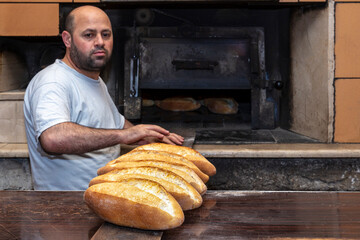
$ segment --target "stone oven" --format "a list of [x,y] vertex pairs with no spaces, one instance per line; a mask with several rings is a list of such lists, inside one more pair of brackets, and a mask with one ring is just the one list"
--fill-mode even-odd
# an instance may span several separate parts
[[[153,1],[137,0],[103,0],[90,3],[103,8],[109,15],[113,24],[115,45],[112,60],[102,75],[108,86],[109,91],[120,111],[134,123],[154,123],[176,130],[187,137],[196,139],[194,147],[216,164],[220,173],[210,185],[210,189],[292,189],[299,190],[360,189],[358,168],[359,144],[333,144],[338,143],[360,143],[359,72],[359,49],[360,36],[352,29],[360,27],[360,5],[357,1],[289,0],[240,0],[157,0]],[[64,54],[64,48],[59,37],[61,23],[66,13],[75,6],[83,3],[78,0],[71,1],[59,1],[30,3],[26,1],[0,3],[0,49],[0,150],[7,151],[0,156],[7,158],[27,158],[25,133],[23,124],[22,99],[25,87],[35,73]],[[146,108],[145,100],[159,101],[174,96],[194,99],[202,104],[198,109],[186,112],[177,112],[164,110],[155,105]],[[238,105],[236,114],[214,114],[202,103],[208,98],[234,98]],[[17,161],[0,161],[5,170]]]
[[[121,112],[129,119],[135,122],[157,123],[167,125],[171,122],[178,126],[204,128],[211,126],[217,129],[225,127],[231,130],[246,129],[250,135],[257,134],[251,130],[264,129],[280,129],[289,130],[321,142],[329,142],[333,141],[331,94],[331,87],[328,83],[331,76],[331,32],[330,15],[333,4],[324,2],[290,3],[266,1],[257,3],[250,1],[236,3],[229,1],[222,1],[211,4],[207,1],[200,1],[196,4],[179,1],[169,1],[163,4],[141,4],[141,9],[137,3],[121,5],[112,1],[107,1],[100,5],[108,12],[112,21],[115,34],[115,47],[111,65],[103,74],[112,95]],[[25,87],[28,80],[38,71],[65,52],[58,36],[17,37],[11,36],[1,38],[1,49],[15,53],[25,62],[27,71],[27,78],[18,88]],[[239,108],[237,114],[229,115],[210,114],[203,107],[197,111],[186,113],[161,112],[156,108],[152,111],[142,106],[142,99],[147,98],[157,101],[174,96],[190,97],[200,102],[206,98],[233,98]],[[62,3],[58,5],[60,26],[65,15],[74,5]],[[183,123],[193,121],[193,125]]]
[[[119,109],[128,118],[136,122],[154,122],[167,125],[173,121],[178,127],[184,122],[199,122],[194,127],[199,128],[211,126],[217,128],[226,126],[230,129],[275,129],[288,130],[321,142],[332,142],[334,138],[333,86],[330,81],[333,77],[333,21],[334,2],[283,2],[263,1],[259,2],[247,1],[236,2],[230,1],[200,1],[193,3],[186,1],[168,1],[164,3],[124,3],[105,0],[100,6],[106,10],[112,19],[115,35],[115,47],[111,65],[104,71],[103,76]],[[58,35],[61,29],[47,38],[46,34],[37,33],[32,37],[23,37],[31,33],[12,33],[13,29],[3,29],[1,40],[2,51],[8,51],[16,54],[25,63],[27,76],[17,88],[24,88],[28,80],[39,70],[63,54],[64,50]],[[142,107],[142,99],[147,98],[157,100],[180,95],[201,101],[205,98],[214,97],[235,99],[239,107],[238,114],[222,116],[214,114],[205,115],[208,111],[202,108],[195,112],[183,113],[164,112],[161,116],[158,109],[153,112]],[[58,22],[60,26],[64,16],[75,4],[59,3],[58,8]],[[12,8],[14,4],[7,4],[6,7]],[[21,4],[14,9],[19,11]],[[185,128],[191,126],[184,124]]]

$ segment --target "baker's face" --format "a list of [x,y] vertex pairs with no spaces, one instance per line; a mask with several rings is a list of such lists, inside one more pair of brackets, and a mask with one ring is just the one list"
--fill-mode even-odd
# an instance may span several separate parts
[[108,18],[105,14],[95,14],[90,13],[78,16],[74,19],[75,23],[71,39],[70,56],[73,62],[79,69],[97,72],[102,70],[110,59],[113,47],[113,40],[111,24]]

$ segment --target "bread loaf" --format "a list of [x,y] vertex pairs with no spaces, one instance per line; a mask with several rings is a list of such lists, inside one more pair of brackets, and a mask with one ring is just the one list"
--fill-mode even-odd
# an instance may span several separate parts
[[154,151],[164,151],[168,152],[182,156],[193,163],[204,173],[209,176],[212,176],[216,174],[216,170],[215,166],[211,163],[197,151],[191,148],[182,146],[166,144],[164,143],[150,143],[152,144],[148,144],[140,146],[131,151],[147,150]]
[[148,230],[166,230],[180,226],[184,221],[184,214],[178,202],[159,184],[150,180],[142,179],[130,179],[120,182],[110,182],[97,184],[90,187],[84,192],[84,199],[86,203],[98,216],[107,221],[117,225],[131,227]]
[[155,104],[154,100],[148,99],[144,99],[143,97],[142,102],[142,107],[150,107],[154,105]]
[[108,164],[112,164],[117,162],[126,161],[136,161],[145,160],[160,161],[170,163],[174,163],[183,165],[187,166],[193,170],[203,181],[205,183],[209,180],[209,176],[204,173],[193,163],[187,159],[177,154],[172,153],[159,150],[158,151],[142,150],[137,150],[135,149],[131,151],[108,163]]
[[101,168],[97,170],[98,175],[106,174],[111,171],[134,167],[155,167],[173,172],[181,177],[190,184],[202,195],[207,191],[207,187],[204,183],[194,171],[188,167],[184,165],[174,164],[158,161],[147,161],[134,161],[133,162],[123,161],[116,163],[112,164],[108,164]]
[[163,100],[159,101],[155,101],[155,105],[164,110],[173,111],[193,111],[201,107],[201,105],[199,102],[192,98],[188,97],[174,97],[170,98],[167,98]]
[[238,103],[232,98],[207,98],[203,100],[203,104],[208,108],[210,112],[218,114],[236,114],[238,111]]
[[174,173],[167,170],[162,169],[153,167],[137,167],[135,168],[129,168],[118,170],[114,170],[110,172],[103,175],[98,176],[91,180],[89,185],[92,186],[92,185],[104,182],[116,182],[124,180],[128,178],[144,178],[158,183],[164,187],[178,202],[184,211],[194,209],[200,207],[202,203],[202,198],[200,194],[187,182],[182,178]]

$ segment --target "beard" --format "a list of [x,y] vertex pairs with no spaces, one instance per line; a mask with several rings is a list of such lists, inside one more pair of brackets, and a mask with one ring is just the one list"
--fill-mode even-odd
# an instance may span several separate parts
[[[70,50],[70,56],[74,64],[75,64],[77,68],[92,72],[96,72],[100,71],[104,69],[111,56],[109,53],[109,51],[102,47],[98,47],[90,51],[91,52],[87,55],[86,55],[80,52],[76,45],[75,45],[73,41]],[[93,53],[100,50],[105,51],[105,56],[97,57],[99,56],[93,56]]]

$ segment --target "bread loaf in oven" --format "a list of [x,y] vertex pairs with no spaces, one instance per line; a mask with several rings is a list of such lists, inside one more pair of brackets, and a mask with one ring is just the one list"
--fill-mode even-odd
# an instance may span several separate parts
[[163,100],[159,100],[155,101],[155,105],[160,108],[164,110],[171,111],[193,111],[199,109],[201,106],[200,102],[199,102],[192,98],[188,97],[174,97],[170,98],[167,98]]
[[203,104],[208,108],[210,112],[218,114],[236,114],[238,111],[238,106],[239,106],[235,99],[231,98],[207,98],[203,100]]
[[98,216],[107,221],[117,225],[149,230],[164,230],[174,228],[180,226],[184,221],[184,214],[179,204],[172,195],[167,192],[161,185],[153,181],[144,179],[128,179],[121,182],[108,182],[96,184],[89,187],[84,194],[84,199],[86,203]]

